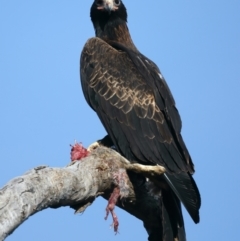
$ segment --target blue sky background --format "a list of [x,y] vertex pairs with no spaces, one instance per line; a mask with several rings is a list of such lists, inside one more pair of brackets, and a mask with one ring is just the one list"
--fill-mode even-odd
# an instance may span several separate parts
[[[133,40],[140,51],[151,59],[159,66],[169,85],[175,98],[183,123],[183,136],[195,164],[196,170],[195,179],[202,195],[201,222],[196,226],[184,210],[185,223],[188,240],[200,241],[205,240],[239,240],[240,212],[239,204],[240,192],[239,158],[240,143],[239,139],[240,131],[240,6],[239,0],[185,1],[125,1],[129,16],[129,27]],[[89,11],[92,1],[60,1],[11,1],[1,0],[0,5],[0,129],[1,142],[0,146],[1,160],[0,187],[8,181],[34,167],[45,164],[54,167],[66,166],[69,161],[70,144],[75,140],[82,141],[85,146],[104,136],[105,132],[97,117],[87,105],[83,97],[79,80],[79,56],[86,40],[95,34],[89,17]],[[70,208],[63,208],[55,210],[48,209],[36,214],[19,227],[7,240],[11,241],[24,240],[57,240],[61,241],[70,240],[133,240],[146,241],[147,235],[141,222],[120,209],[115,209],[120,221],[119,234],[115,236],[113,230],[109,228],[112,219],[104,220],[106,202],[103,198],[99,199],[81,215],[74,215]]]

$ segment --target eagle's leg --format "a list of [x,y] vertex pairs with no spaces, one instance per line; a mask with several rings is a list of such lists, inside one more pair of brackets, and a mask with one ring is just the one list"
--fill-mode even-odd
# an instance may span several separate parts
[[106,216],[105,218],[106,220],[110,212],[111,214],[113,219],[113,223],[112,225],[116,233],[118,232],[118,228],[119,224],[118,219],[114,211],[115,206],[119,199],[123,199],[125,197],[129,194],[129,187],[127,183],[127,174],[125,170],[125,169],[120,168],[117,172],[114,173],[113,177],[115,186],[111,195],[110,196],[107,207],[106,208]]
[[106,135],[104,138],[97,141],[91,144],[91,145],[86,149],[90,152],[95,149],[101,145],[107,147],[112,147],[114,145],[110,137],[108,136],[110,135]]

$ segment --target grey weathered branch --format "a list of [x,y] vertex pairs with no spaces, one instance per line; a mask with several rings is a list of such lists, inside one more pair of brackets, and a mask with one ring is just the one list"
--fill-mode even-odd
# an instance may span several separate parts
[[145,227],[149,235],[149,240],[159,240],[159,228],[162,224],[160,218],[161,213],[160,200],[161,193],[157,192],[155,193],[151,192],[153,183],[145,180],[142,175],[137,175],[133,173],[140,173],[153,180],[160,174],[164,172],[164,168],[159,166],[151,167],[142,166],[138,164],[131,164],[111,148],[99,147],[84,159],[72,163],[68,166],[63,168],[53,168],[45,166],[41,166],[33,169],[25,174],[10,181],[0,190],[0,241],[4,240],[11,233],[30,216],[46,208],[55,208],[63,206],[70,206],[78,212],[83,211],[100,195],[107,199],[116,185],[116,176],[119,170],[126,172],[128,169],[128,174],[125,181],[127,189],[121,199],[117,204],[120,207],[143,221]]

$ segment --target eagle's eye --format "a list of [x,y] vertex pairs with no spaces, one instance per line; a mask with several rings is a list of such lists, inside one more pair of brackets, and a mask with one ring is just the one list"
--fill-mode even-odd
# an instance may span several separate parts
[[97,0],[96,3],[98,6],[103,5],[103,0]]
[[114,0],[115,4],[115,5],[119,6],[121,1],[119,0]]

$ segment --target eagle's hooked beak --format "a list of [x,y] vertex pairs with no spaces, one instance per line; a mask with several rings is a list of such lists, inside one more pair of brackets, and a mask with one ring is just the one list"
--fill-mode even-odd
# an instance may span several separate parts
[[113,6],[111,4],[107,3],[105,6],[105,10],[108,11],[109,15],[113,9]]
[[112,0],[105,0],[101,1],[103,2],[102,6],[97,7],[97,9],[102,10],[104,9],[105,10],[110,14],[111,12],[117,10],[118,8],[118,7],[114,5],[114,1]]

